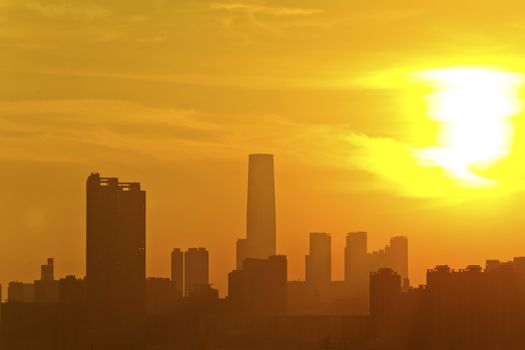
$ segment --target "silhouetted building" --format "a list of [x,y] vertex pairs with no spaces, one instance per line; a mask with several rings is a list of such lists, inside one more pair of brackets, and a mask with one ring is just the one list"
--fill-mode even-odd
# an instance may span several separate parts
[[389,268],[382,268],[375,272],[370,273],[370,313],[372,325],[375,332],[375,336],[385,337],[386,327],[388,326],[392,327],[396,320],[396,316],[400,316],[396,312],[396,307],[400,304],[401,288],[401,276]]
[[150,277],[146,279],[146,313],[149,315],[166,315],[173,312],[179,297],[176,284],[168,278]]
[[219,294],[217,289],[213,288],[208,284],[198,284],[189,290],[188,301],[196,305],[204,306],[216,303],[219,299]]
[[54,262],[53,258],[47,258],[47,264],[41,266],[41,276],[40,280],[34,281],[34,298],[36,303],[54,303],[58,302],[58,281],[54,281]]
[[269,154],[250,154],[249,159],[248,184],[247,213],[247,238],[237,241],[237,269],[241,269],[244,258],[258,258],[263,259],[276,254],[276,224],[275,201],[274,168],[273,155]]
[[408,239],[404,235],[390,238],[390,244],[383,249],[369,253],[368,256],[368,269],[372,272],[384,267],[391,268],[401,276],[404,288],[407,289],[408,279]]
[[403,288],[406,290],[408,288],[407,283],[408,285],[408,241],[407,237],[401,236],[391,237],[389,247],[390,261],[391,269],[396,272],[401,276]]
[[319,314],[320,297],[318,289],[313,288],[305,281],[287,281],[287,314],[292,315],[308,315]]
[[248,332],[244,349],[372,349],[365,346],[369,329],[368,324],[368,318],[364,316],[334,315],[294,315],[292,316],[277,316],[254,319],[248,328]]
[[[513,331],[518,323],[523,324],[524,318],[523,302],[518,300],[525,297],[517,287],[513,266],[509,264],[484,273],[479,265],[471,265],[464,269],[455,271],[444,265],[438,266],[434,269],[427,271],[427,292],[429,315],[429,336],[435,345],[457,348],[480,348],[490,340],[485,341],[486,332],[499,333],[500,342],[503,338],[517,339],[517,334]],[[494,276],[498,277],[490,283],[486,283]],[[520,334],[524,331],[525,327],[519,326]],[[492,310],[497,310],[494,314]]]
[[65,304],[86,304],[86,284],[84,279],[77,279],[74,275],[69,275],[65,277],[58,280],[58,302]]
[[246,257],[248,256],[249,252],[249,243],[248,239],[238,239],[236,243],[236,269],[241,271],[243,263]]
[[87,239],[86,276],[89,319],[94,343],[113,344],[132,344],[141,343],[139,328],[144,319],[145,311],[145,191],[141,190],[139,183],[119,182],[117,178],[103,178],[97,173],[92,173],[87,180],[87,208],[86,223]]
[[310,246],[309,255],[306,255],[305,260],[305,281],[314,288],[320,291],[328,288],[331,281],[331,238],[329,234],[325,233],[310,233]]
[[86,314],[86,305],[74,305],[54,303],[7,303],[2,304],[2,321],[0,331],[0,348],[8,350],[20,350],[24,349],[45,350],[92,350],[84,345],[84,337]]
[[245,258],[243,265],[243,269],[230,272],[228,276],[228,302],[234,312],[249,317],[256,317],[272,315],[282,315],[286,314],[287,291],[287,261],[285,256],[272,256],[266,259]]
[[171,253],[171,280],[175,285],[178,297],[182,297],[184,295],[183,290],[184,292],[184,255],[180,248],[175,248]]
[[352,232],[354,233],[347,233],[345,249],[345,281],[348,286],[351,295],[361,300],[362,307],[361,312],[366,314],[366,300],[368,296],[368,278],[369,270],[367,264],[367,232]]
[[331,281],[322,288],[315,288],[310,284],[305,281],[289,281],[287,285],[287,306],[288,314],[293,315],[357,315],[362,314],[360,307],[360,300],[349,295],[347,284],[343,281]]
[[52,258],[48,258],[47,260],[47,264],[41,265],[41,280],[44,281],[53,281],[54,279],[54,259]]
[[8,299],[7,297],[8,302],[25,303],[34,303],[34,284],[30,283],[14,282],[9,282],[8,287]]
[[401,236],[390,238],[390,244],[383,249],[367,253],[367,232],[357,232],[353,233],[349,233],[346,238],[345,257],[345,281],[349,289],[351,295],[361,300],[361,313],[367,313],[369,305],[369,276],[371,272],[374,272],[382,268],[390,268],[401,276],[402,282],[403,290],[407,291],[409,287],[408,272],[408,238]]
[[58,303],[58,281],[40,280],[34,280],[34,302],[39,303]]
[[189,248],[184,254],[184,280],[185,296],[188,296],[191,290],[196,287],[209,284],[209,252],[204,248]]

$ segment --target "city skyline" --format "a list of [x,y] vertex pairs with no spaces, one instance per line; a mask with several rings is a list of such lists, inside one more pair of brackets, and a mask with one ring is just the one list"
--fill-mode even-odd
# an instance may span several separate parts
[[[332,277],[332,281],[345,280],[346,268],[345,266],[346,262],[346,255],[344,246],[348,244],[348,242],[344,243],[348,238],[349,232],[336,232],[335,237],[339,236],[341,242],[341,237],[343,246],[340,249],[336,246],[330,250],[330,269],[339,273],[329,273]],[[226,296],[226,291],[227,287],[226,283],[227,279],[225,276],[227,276],[228,272],[234,269],[237,263],[235,260],[233,266],[226,266],[227,270],[225,274],[216,273],[209,276],[209,282],[213,285],[218,288],[221,296]],[[147,277],[154,276],[171,277],[171,258],[165,258],[169,255],[165,254],[161,256],[157,256],[155,260],[162,261],[160,269],[163,273],[153,272],[148,272]],[[304,281],[306,278],[306,261],[304,261],[304,252],[303,254],[303,260],[298,265],[298,272],[291,271],[291,280],[300,281]],[[419,270],[413,269],[412,274],[416,276],[416,278],[412,279],[413,285],[421,284],[425,280],[420,276],[424,276],[425,267]],[[252,156],[259,157],[259,156],[266,157],[270,157],[267,159],[271,159],[272,187],[273,189],[273,155],[267,154],[253,154],[248,157],[249,158],[248,175],[252,168],[251,164]],[[191,249],[196,249],[195,247],[204,246],[201,242],[206,241],[204,240],[200,242],[192,241],[195,243],[190,243],[185,247]],[[82,276],[82,270],[76,272],[69,269],[63,273],[64,276],[73,275]],[[476,260],[467,261],[464,265],[472,264],[474,262],[484,261],[489,258],[478,256]],[[298,259],[300,256],[289,255],[284,252],[282,254],[287,256],[289,260]],[[388,245],[380,245],[375,245],[377,251],[385,248],[388,249]],[[407,267],[401,268],[403,271],[402,276],[407,275],[408,268]],[[386,232],[381,232],[376,237],[376,233],[371,237],[374,238],[380,236],[384,236]],[[215,270],[213,260],[211,260],[209,266],[211,266],[211,271]],[[27,280],[31,281],[34,279],[28,278],[15,278],[14,280]],[[150,232],[146,238],[151,240],[151,236],[156,234],[154,232]],[[431,266],[439,266],[444,261],[439,261],[434,265],[428,265]],[[178,249],[179,246],[176,241],[174,248],[166,248],[169,249]],[[249,216],[245,215],[245,225],[247,225]],[[306,241],[308,241],[308,232],[303,235]],[[216,250],[217,255],[221,255],[221,250]],[[249,180],[248,182],[247,193],[249,193]],[[187,295],[188,290],[184,290],[184,295]],[[330,233],[330,239],[335,233]],[[334,259],[334,255],[339,257],[339,259]],[[305,252],[309,251],[307,247],[305,247]],[[277,236],[275,231],[271,234]],[[43,256],[51,255],[53,254],[43,254]],[[273,201],[275,201],[275,195],[273,195]],[[276,251],[279,255],[282,252]],[[366,236],[366,232],[362,232],[365,236]],[[233,248],[235,252],[238,248]],[[149,268],[147,263],[145,268]],[[214,257],[213,252],[210,256]],[[3,281],[4,284],[9,281]],[[365,246],[366,244],[367,239],[365,239]],[[149,256],[146,253],[146,258]],[[226,248],[227,250],[232,248]],[[237,240],[238,245],[239,240]]]
[[[93,256],[93,248],[96,241],[93,237],[105,237],[112,229],[122,233],[117,234],[113,239],[122,240],[123,234],[129,234],[126,228],[130,228],[144,230],[139,235],[139,241],[129,244],[135,244],[144,245],[146,240],[151,233],[147,234],[146,225],[147,222],[145,214],[147,206],[145,204],[145,195],[146,191],[142,190],[140,182],[119,182],[119,179],[114,177],[107,178],[101,177],[99,173],[92,172],[87,181],[87,195],[86,200],[88,204],[86,207],[87,212],[85,220],[87,233],[86,246],[87,255],[86,264],[86,271],[88,271],[90,264],[89,255]],[[278,254],[276,249],[275,242],[277,235],[275,227],[275,208],[276,204],[275,195],[273,155],[269,154],[251,154],[248,158],[248,177],[252,178],[253,184],[248,181],[248,187],[246,225],[246,232],[255,231],[261,238],[258,239],[260,247],[252,245],[246,258],[266,258]],[[169,270],[169,277],[173,282],[178,281],[182,278],[182,284],[176,286],[177,289],[182,288],[181,296],[187,296],[192,283],[190,279],[194,279],[199,284],[215,284],[210,280],[209,273],[209,268],[210,264],[207,249],[202,247],[196,248],[200,244],[196,243],[193,247],[188,247],[188,251],[183,251],[177,247],[172,248],[171,252]],[[307,254],[303,267],[303,278],[298,280],[308,281],[308,271],[314,269],[325,270],[324,274],[325,276],[321,278],[325,283],[338,280],[338,278],[333,278],[332,273],[332,251],[331,234],[309,232],[310,255],[313,251],[316,264],[309,264]],[[103,213],[113,206],[117,210],[121,210],[128,215],[132,215],[139,214],[144,216],[136,218],[136,222],[114,221],[114,225],[104,229],[105,234],[98,233],[95,236],[92,232],[96,231],[100,224],[107,221],[109,217],[107,213]],[[102,259],[98,256],[99,264],[103,261],[110,266],[112,260],[119,259],[118,256],[123,254],[126,249],[129,253],[132,246],[124,247],[119,254],[111,240],[104,239],[105,244],[109,245],[116,255],[114,258],[106,257]],[[125,200],[126,196],[130,196],[136,193],[144,198],[138,200],[144,202],[136,208],[130,207],[119,202]],[[188,266],[188,255],[194,256],[191,261],[198,261],[195,260],[200,253],[205,253],[205,263],[198,263],[201,267],[198,268],[190,267],[191,271],[203,271],[191,273],[187,272]],[[327,245],[323,248],[324,252],[316,252],[316,242],[324,238],[329,240]],[[143,266],[140,269],[145,271],[147,266],[145,258],[148,256],[147,251],[144,246],[143,248],[138,248],[145,255],[141,258]],[[343,266],[344,271],[343,276],[339,280],[348,280],[346,256]],[[364,249],[365,255],[368,254],[366,232],[361,232],[365,237]],[[408,266],[398,270],[403,276],[407,276]],[[238,263],[242,264],[237,257],[236,264],[230,270],[240,269]],[[238,239],[235,245],[238,251],[239,241],[248,241],[248,238]],[[42,264],[42,277],[48,266]],[[384,254],[384,249],[369,254]],[[48,264],[54,264],[54,258],[48,258]],[[99,219],[90,219],[98,215],[102,215],[103,220]],[[258,198],[262,198],[264,206],[257,203]],[[253,224],[249,224],[253,217],[257,217]],[[78,275],[82,277],[88,274],[80,272]],[[250,189],[254,186],[252,197],[250,195]],[[99,209],[95,209],[98,204],[104,205]],[[133,227],[137,222],[141,228]],[[250,235],[246,234],[247,237],[254,237],[253,232]],[[392,265],[388,262],[384,266],[396,266]],[[112,274],[111,269],[104,273]],[[116,195],[123,196],[122,199],[115,197]],[[318,266],[321,262],[326,267]],[[344,254],[346,255],[347,248],[344,248]],[[372,266],[383,266],[377,263]],[[318,275],[324,272],[313,272]],[[66,277],[73,274],[69,273],[64,275]],[[54,265],[50,268],[54,273]],[[263,235],[269,235],[269,240]],[[319,275],[313,278],[319,280]],[[12,280],[18,282],[20,278]],[[408,256],[408,249],[405,254]],[[384,246],[388,250],[389,246]],[[96,258],[91,258],[92,262]],[[375,268],[370,268],[371,272]],[[250,205],[253,207],[250,211]],[[102,238],[96,238],[98,241]],[[348,247],[348,241],[345,246]],[[152,278],[157,275],[151,275]],[[196,277],[187,277],[193,275]],[[110,203],[106,201],[110,199]],[[139,211],[143,211],[142,215]],[[265,222],[269,222],[268,226]],[[124,225],[119,229],[120,225]]]
[[426,269],[426,284],[410,285],[409,239],[404,236],[392,236],[384,249],[369,250],[367,231],[348,232],[344,249],[344,280],[335,280],[332,275],[332,236],[325,232],[309,232],[309,248],[304,261],[305,280],[289,280],[287,258],[275,249],[275,203],[272,154],[249,155],[249,178],[246,221],[248,234],[238,254],[236,264],[227,276],[229,292],[222,298],[209,280],[210,253],[205,247],[173,248],[170,253],[170,278],[146,275],[146,224],[147,192],[139,182],[122,182],[116,177],[103,177],[94,171],[86,178],[86,267],[85,276],[55,276],[55,258],[49,258],[40,267],[40,278],[30,283],[12,281],[7,284],[7,296],[0,309],[0,346],[19,350],[27,346],[42,349],[144,350],[153,345],[163,349],[232,346],[286,348],[291,345],[303,347],[345,347],[364,349],[402,347],[413,349],[429,348],[446,349],[457,346],[473,349],[491,349],[495,346],[513,347],[523,343],[523,321],[525,317],[525,257],[519,256],[510,261],[487,259],[484,268],[474,263],[456,271],[445,264]]
[[[355,6],[336,0],[318,1],[194,0],[182,2],[109,1],[91,0],[86,3],[53,0],[25,2],[2,0],[0,6],[2,41],[0,103],[0,182],[4,183],[0,243],[0,280],[4,283],[18,277],[31,281],[39,276],[33,268],[50,255],[64,263],[57,266],[59,274],[79,274],[84,268],[83,208],[70,203],[83,203],[85,194],[79,180],[92,171],[140,180],[151,196],[148,214],[148,275],[169,276],[166,247],[206,246],[212,252],[210,275],[223,295],[228,283],[225,277],[235,262],[235,247],[230,243],[245,236],[247,183],[245,155],[257,152],[275,154],[277,245],[286,256],[291,278],[302,279],[309,232],[328,232],[332,234],[334,279],[343,277],[345,233],[368,230],[371,249],[380,249],[391,235],[410,236],[413,283],[424,282],[424,268],[442,263],[445,255],[453,267],[479,262],[493,255],[507,259],[520,255],[525,246],[522,235],[523,179],[523,90],[522,3],[511,0],[475,4],[446,0],[435,2],[357,2]],[[460,111],[468,112],[467,120],[445,127],[454,118],[455,93],[463,95]],[[487,117],[487,111],[496,111],[484,124],[471,125],[472,114]]]
[[[137,271],[141,279],[160,277],[146,275],[146,215],[145,191],[141,189],[141,182],[121,182],[115,177],[104,178],[98,173],[92,172],[87,181],[86,214],[86,271],[106,270],[103,274],[119,275],[117,261],[127,259],[129,263],[135,263],[130,254],[135,250],[139,253],[138,258],[140,262]],[[274,243],[277,235],[275,228],[275,193],[273,155],[257,153],[248,155],[248,194],[247,199],[246,232],[254,231],[264,238],[259,238],[260,248],[249,247],[254,251],[240,260],[238,256],[233,271],[242,269],[244,259],[248,258],[265,259],[278,254]],[[406,291],[410,287],[408,238],[403,236],[392,236],[389,245],[375,251],[368,251],[368,233],[364,231],[347,233],[344,251],[343,278],[338,280],[346,283],[359,294],[368,295],[368,275],[382,268],[388,267],[401,276],[401,287]],[[187,297],[194,286],[212,286],[209,275],[209,251],[203,247],[189,247],[186,252],[175,246],[170,253],[169,278],[180,292],[180,296]],[[332,274],[332,235],[325,232],[309,232],[309,249],[304,261],[304,276],[302,280],[320,292],[329,283],[338,281]],[[54,279],[54,258],[47,258],[47,264],[41,266],[41,283]],[[97,252],[101,244],[113,252],[104,258]],[[235,245],[238,252],[239,241],[249,241],[245,238],[237,240]],[[136,282],[122,280],[124,285]],[[9,283],[21,283],[17,278]],[[300,282],[300,279],[291,279],[292,282]],[[122,239],[129,239],[128,243],[124,244]],[[101,270],[102,263],[108,266]],[[246,237],[254,237],[253,232]],[[256,216],[254,223],[249,222]],[[121,247],[117,249],[117,240]],[[262,205],[257,202],[262,198]]]
[[525,124],[524,1],[260,0],[0,0],[0,350],[236,350],[240,349],[279,350],[512,350],[525,348]]

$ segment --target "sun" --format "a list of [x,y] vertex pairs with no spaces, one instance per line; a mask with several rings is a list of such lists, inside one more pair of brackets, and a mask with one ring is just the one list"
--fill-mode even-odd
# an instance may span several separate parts
[[511,70],[491,66],[450,66],[431,69],[416,67],[411,69],[401,68],[372,75],[362,81],[368,86],[392,90],[399,93],[398,102],[393,109],[400,127],[390,135],[373,136],[362,134],[351,134],[348,139],[357,151],[352,154],[351,164],[378,176],[377,186],[394,191],[401,196],[435,198],[455,201],[470,200],[476,198],[502,196],[510,192],[525,191],[525,115],[522,110],[525,81],[520,65]]
[[440,166],[451,176],[469,186],[489,186],[497,183],[497,179],[483,177],[480,173],[508,156],[511,151],[513,139],[513,122],[511,118],[521,112],[522,104],[519,94],[523,80],[520,74],[481,68],[443,68],[426,70],[417,73],[419,79],[431,86],[431,92],[425,96],[428,116],[439,123],[437,145],[415,151],[421,162]]

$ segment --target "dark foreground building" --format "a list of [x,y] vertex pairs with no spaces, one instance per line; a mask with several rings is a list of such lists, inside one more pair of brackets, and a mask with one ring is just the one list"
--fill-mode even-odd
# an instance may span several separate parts
[[[510,262],[488,261],[485,269],[474,265],[458,271],[443,265],[427,271],[427,285],[403,291],[402,276],[390,268],[382,268],[370,274],[370,315],[316,314],[291,315],[286,313],[287,291],[285,257],[276,256],[268,259],[246,259],[244,268],[230,274],[229,297],[220,300],[217,291],[208,285],[193,289],[188,297],[180,299],[174,284],[169,278],[151,278],[147,280],[148,311],[140,329],[144,331],[143,343],[153,349],[312,349],[342,349],[365,350],[395,349],[416,350],[514,350],[523,349],[525,344],[525,259],[517,258]],[[12,301],[1,304],[1,348],[12,350],[71,350],[112,349],[136,349],[138,342],[93,344],[89,305],[83,302],[82,291],[84,280],[69,277],[60,280],[61,296],[57,303],[43,303]]]
[[401,276],[391,270],[384,269],[372,274],[370,281],[370,343],[382,348],[425,349],[453,349],[480,350],[505,349],[525,349],[525,258],[516,258],[511,262],[488,261],[485,270],[476,265],[470,265],[466,269],[454,270],[446,265],[442,265],[427,271],[427,285],[401,292]]
[[139,349],[143,341],[142,331],[145,317],[145,191],[141,190],[139,182],[121,182],[116,178],[102,178],[97,172],[88,176],[87,185],[86,232],[87,236],[86,275],[88,318],[88,331],[87,338],[93,349],[116,349],[120,346],[130,349],[136,344]]

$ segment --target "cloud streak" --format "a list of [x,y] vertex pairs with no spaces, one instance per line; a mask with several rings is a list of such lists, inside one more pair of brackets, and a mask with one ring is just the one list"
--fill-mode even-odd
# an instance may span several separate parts
[[275,16],[307,16],[324,13],[325,11],[321,9],[302,8],[292,7],[271,6],[265,5],[254,4],[238,3],[223,3],[218,2],[210,4],[210,8],[214,10],[221,10],[240,13],[255,14],[259,14]]

